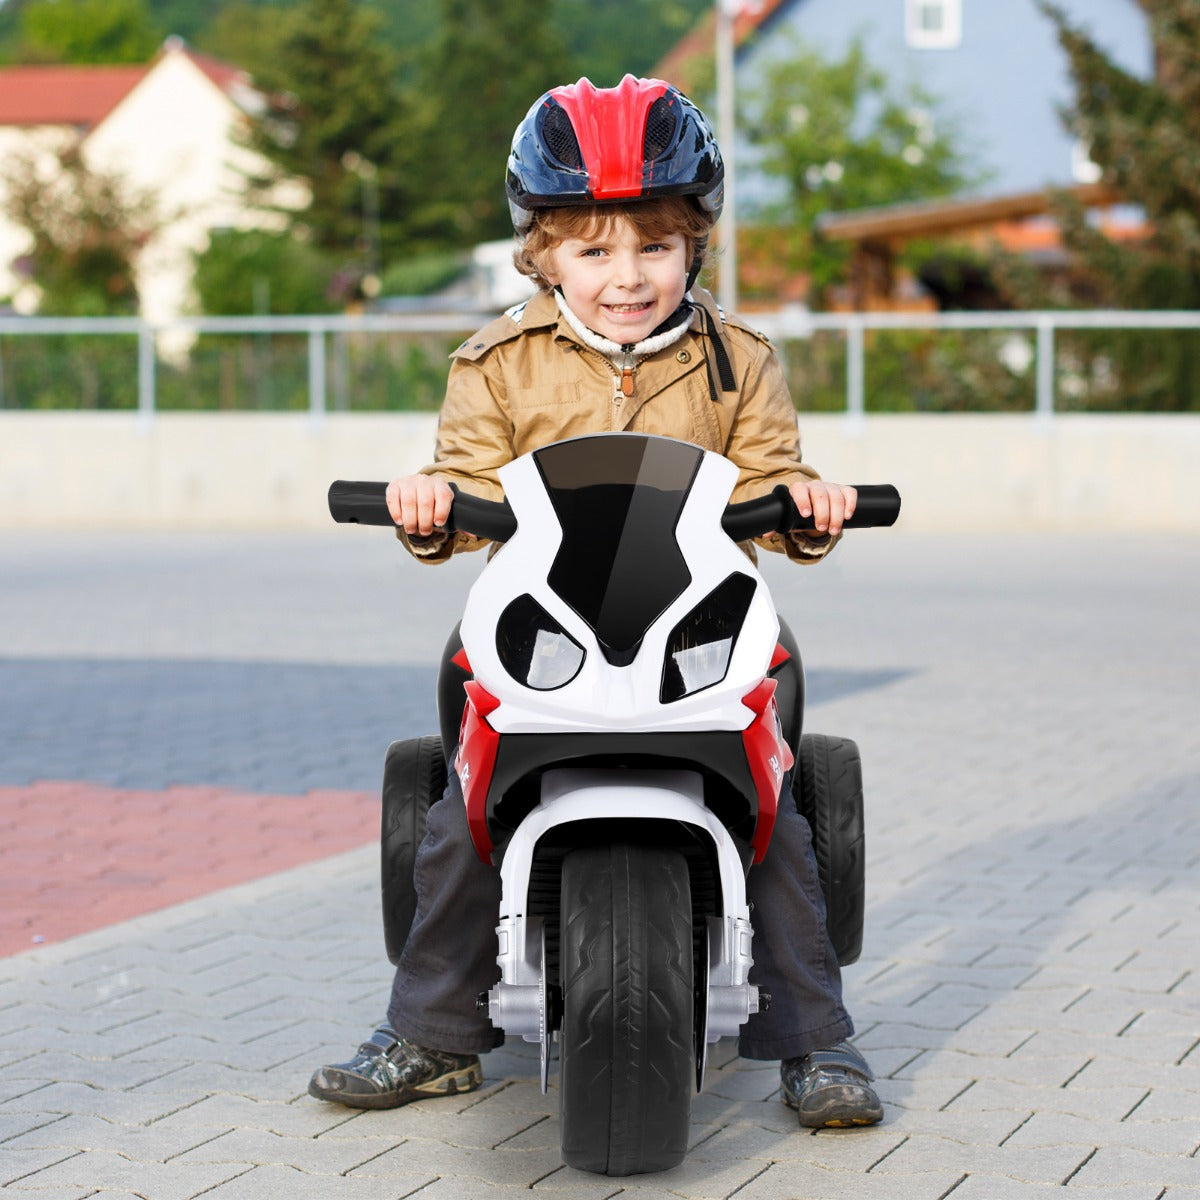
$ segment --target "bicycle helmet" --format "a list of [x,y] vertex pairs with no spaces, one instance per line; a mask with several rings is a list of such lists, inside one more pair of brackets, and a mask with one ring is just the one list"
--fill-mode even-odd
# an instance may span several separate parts
[[723,205],[723,163],[711,128],[700,109],[677,89],[658,79],[639,79],[627,74],[616,88],[596,88],[587,78],[548,91],[533,105],[515,132],[506,172],[506,189],[515,232],[523,240],[538,208],[616,202],[676,195],[688,195],[715,223]]

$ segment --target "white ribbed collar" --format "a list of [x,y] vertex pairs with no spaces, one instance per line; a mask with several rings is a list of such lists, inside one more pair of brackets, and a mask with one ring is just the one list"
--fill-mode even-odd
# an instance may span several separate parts
[[676,325],[662,333],[649,337],[635,344],[627,351],[623,345],[606,338],[587,327],[568,305],[561,292],[555,289],[552,293],[562,315],[572,329],[585,344],[603,354],[618,366],[625,364],[631,357],[635,362],[673,344],[684,336],[691,324],[690,312]]

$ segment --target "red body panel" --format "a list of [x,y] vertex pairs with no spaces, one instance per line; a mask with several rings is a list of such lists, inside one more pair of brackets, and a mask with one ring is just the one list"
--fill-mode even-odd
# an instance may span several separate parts
[[501,702],[473,679],[463,684],[467,695],[455,766],[461,782],[465,803],[469,830],[478,855],[482,861],[490,865],[494,847],[487,827],[487,802],[500,736],[485,719]]
[[755,720],[741,733],[758,797],[758,819],[752,842],[755,864],[762,861],[772,834],[778,808],[778,799],[785,772],[792,767],[794,759],[783,737],[774,697],[777,686],[777,680],[766,678],[741,700],[755,715]]

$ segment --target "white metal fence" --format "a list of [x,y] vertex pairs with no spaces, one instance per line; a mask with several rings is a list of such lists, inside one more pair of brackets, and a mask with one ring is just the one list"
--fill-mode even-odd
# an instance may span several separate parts
[[[1056,334],[1062,330],[1165,331],[1200,330],[1200,311],[1055,310],[1026,312],[896,313],[811,313],[799,308],[752,314],[751,322],[778,343],[810,339],[817,333],[840,334],[845,340],[846,363],[845,412],[853,421],[866,413],[866,334],[871,331],[1023,331],[1034,335],[1035,414],[1043,419],[1053,416],[1056,406]],[[301,335],[307,339],[307,395],[310,420],[320,423],[328,410],[328,348],[330,336],[342,334],[465,334],[477,327],[488,314],[397,314],[200,318],[184,318],[153,325],[136,318],[0,318],[0,339],[76,335],[137,338],[137,413],[148,423],[156,412],[160,338],[171,335],[186,339],[212,334],[253,335]],[[0,357],[0,406],[4,403],[3,361]]]

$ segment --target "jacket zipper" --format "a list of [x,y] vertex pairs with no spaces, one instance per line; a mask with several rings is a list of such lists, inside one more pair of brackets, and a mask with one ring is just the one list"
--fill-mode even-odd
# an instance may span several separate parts
[[[605,366],[612,377],[614,386],[613,403],[614,407],[618,407],[624,398],[634,396],[636,362],[623,366],[619,371],[611,359],[601,352],[583,344],[576,343],[578,352],[587,354],[595,358]],[[627,352],[626,361],[632,360],[632,355]]]
[[623,357],[620,378],[620,391],[624,397],[633,397],[635,388],[634,375],[637,364],[633,357],[631,346],[625,344],[622,348]]

